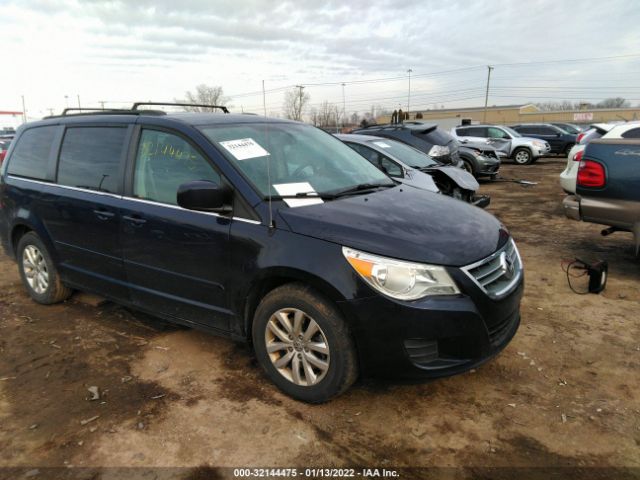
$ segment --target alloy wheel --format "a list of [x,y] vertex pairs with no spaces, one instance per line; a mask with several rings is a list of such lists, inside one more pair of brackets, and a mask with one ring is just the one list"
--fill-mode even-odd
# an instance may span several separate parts
[[34,292],[38,294],[42,294],[46,292],[49,286],[49,276],[48,267],[45,258],[37,247],[33,245],[29,245],[24,248],[22,260],[24,274],[27,282]]
[[265,341],[267,353],[273,365],[280,374],[294,384],[301,386],[311,386],[320,382],[325,376],[328,371],[330,362],[330,353],[328,341],[323,331],[317,322],[303,311],[295,308],[284,308],[277,311],[269,318],[265,331]]
[[524,150],[520,150],[520,151],[516,153],[515,158],[516,163],[520,164],[524,164],[528,162],[530,158],[530,154]]

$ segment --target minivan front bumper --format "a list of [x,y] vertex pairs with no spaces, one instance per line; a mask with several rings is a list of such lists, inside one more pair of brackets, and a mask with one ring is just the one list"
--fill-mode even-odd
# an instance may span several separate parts
[[[434,297],[414,302],[399,302],[380,296],[343,302],[354,320],[352,327],[360,357],[362,374],[398,378],[433,378],[452,375],[466,371],[488,360],[500,352],[514,336],[520,323],[520,303],[524,288],[524,282],[521,278],[515,288],[504,298],[498,301],[492,300],[472,285],[465,285],[463,291],[472,291],[471,295],[464,295],[445,297]],[[460,284],[461,276],[455,280]]]

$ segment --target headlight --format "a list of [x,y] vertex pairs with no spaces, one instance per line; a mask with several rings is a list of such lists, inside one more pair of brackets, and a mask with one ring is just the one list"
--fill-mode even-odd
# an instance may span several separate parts
[[545,147],[545,144],[543,142],[535,141],[534,140],[533,144],[538,147]]
[[414,300],[428,296],[437,295],[449,295],[461,293],[455,283],[443,267],[397,260],[383,257],[355,250],[347,247],[342,247],[343,255],[358,274],[371,286],[378,291],[390,297],[401,300]]
[[435,157],[437,157],[447,155],[451,152],[448,146],[435,145],[429,150],[428,155]]

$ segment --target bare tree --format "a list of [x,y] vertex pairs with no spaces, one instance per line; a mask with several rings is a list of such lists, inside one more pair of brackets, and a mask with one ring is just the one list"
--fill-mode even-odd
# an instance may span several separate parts
[[321,103],[318,113],[317,111],[317,125],[320,127],[336,126],[338,121],[339,111],[337,105],[325,101]]
[[589,109],[612,108],[626,108],[631,106],[630,102],[624,98],[620,97],[613,98],[607,98],[595,104],[588,102],[572,102],[567,100],[561,101],[552,101],[537,103],[536,106],[543,111],[563,111],[574,110]]
[[305,107],[310,102],[310,95],[303,91],[303,87],[299,87],[286,91],[285,93],[283,109],[286,118],[299,121],[302,121],[302,113]]
[[[210,86],[203,84],[196,86],[195,91],[189,91],[185,92],[185,100],[176,100],[177,103],[190,103],[208,105],[213,105],[224,106],[228,102],[228,98],[224,96],[222,87],[218,86]],[[210,112],[217,111],[215,108],[203,107],[183,107],[186,111],[197,112]]]
[[603,100],[599,102],[594,106],[597,108],[627,108],[631,106],[630,102],[624,98],[620,97],[616,97],[614,98],[608,98]]
[[536,106],[542,111],[565,111],[579,109],[579,104],[574,104],[573,102],[565,100],[566,101],[557,102],[553,101],[543,102],[537,103]]

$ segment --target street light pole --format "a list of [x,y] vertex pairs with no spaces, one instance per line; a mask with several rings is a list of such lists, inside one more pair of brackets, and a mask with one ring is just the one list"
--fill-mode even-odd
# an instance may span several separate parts
[[24,94],[21,96],[22,104],[22,111],[23,123],[26,123],[27,119]]
[[266,81],[262,80],[262,87],[263,105],[264,114],[265,118],[267,116],[266,105],[265,83],[265,82]]
[[407,70],[408,74],[408,97],[407,112],[407,116],[409,116],[410,109],[410,105],[411,85],[411,77],[412,69],[410,68]]
[[302,106],[303,94],[303,90],[305,87],[301,85],[296,85],[297,88],[299,88],[299,110],[297,113],[298,118],[295,120],[301,121],[302,119]]
[[488,104],[488,99],[490,82],[491,72],[491,71],[495,68],[491,66],[487,66],[488,70],[488,74],[486,87],[485,102],[484,108],[483,123],[486,123],[487,110]]
[[342,83],[342,90],[343,104],[343,108],[341,120],[342,127],[344,128],[344,120],[346,113],[345,91],[345,83]]

